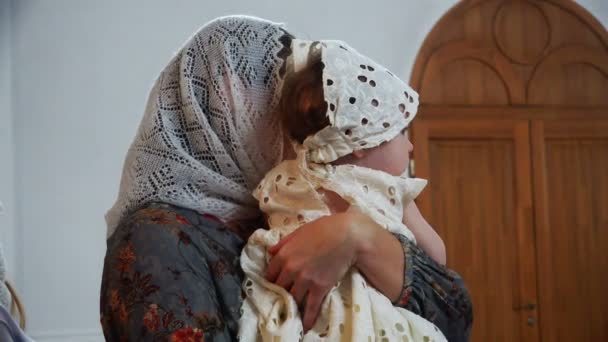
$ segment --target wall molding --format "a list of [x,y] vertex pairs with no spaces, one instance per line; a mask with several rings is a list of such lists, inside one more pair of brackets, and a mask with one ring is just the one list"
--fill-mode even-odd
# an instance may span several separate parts
[[0,212],[0,237],[6,262],[7,276],[19,290],[22,284],[20,280],[19,250],[18,246],[17,235],[20,234],[16,228],[16,201],[15,197],[16,189],[15,128],[13,101],[13,57],[12,53],[13,37],[13,6],[12,1],[0,2],[0,76],[0,121],[0,154],[3,158],[0,174],[0,198],[3,208]]
[[34,339],[35,341],[40,342],[101,342],[105,340],[101,331],[99,330],[53,330],[51,331],[27,332],[27,335]]

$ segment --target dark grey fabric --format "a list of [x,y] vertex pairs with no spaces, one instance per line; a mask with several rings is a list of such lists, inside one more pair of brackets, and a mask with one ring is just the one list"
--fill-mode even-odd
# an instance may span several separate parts
[[[153,204],[139,210],[122,222],[112,237],[108,240],[101,291],[101,321],[106,339],[110,341],[146,341],[185,340],[189,338],[194,341],[236,341],[240,313],[242,273],[239,260],[241,250],[245,243],[238,235],[217,221],[193,211],[165,204]],[[397,236],[403,244],[406,261],[405,279],[403,295],[396,305],[406,308],[428,319],[437,325],[450,341],[466,341],[471,326],[472,316],[471,303],[467,291],[458,274],[437,264],[420,249],[401,236]]]

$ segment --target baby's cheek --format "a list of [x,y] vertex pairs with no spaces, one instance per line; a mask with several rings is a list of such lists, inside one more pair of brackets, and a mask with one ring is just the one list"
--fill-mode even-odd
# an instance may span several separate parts
[[[395,144],[392,148],[390,161],[392,165],[391,166],[392,170],[391,174],[398,176],[402,175],[406,170],[408,166],[409,162],[409,151],[406,146],[406,144]],[[407,143],[407,138],[403,140]]]

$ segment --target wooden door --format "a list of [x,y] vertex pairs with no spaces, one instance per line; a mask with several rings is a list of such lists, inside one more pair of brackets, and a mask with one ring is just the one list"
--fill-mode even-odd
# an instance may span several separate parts
[[563,341],[608,341],[608,120],[552,120],[548,121],[534,121],[532,126],[534,183],[538,260],[539,304],[542,342]]
[[530,157],[529,120],[430,120],[418,119],[413,133],[414,153],[416,160],[416,176],[429,179],[429,187],[420,196],[418,202],[422,212],[441,236],[446,244],[448,267],[458,270],[465,280],[472,297],[475,315],[471,341],[495,342],[538,341],[536,301],[535,261]]
[[552,0],[464,0],[459,2],[440,19],[427,36],[418,53],[409,83],[420,93],[421,108],[412,128],[418,176],[430,178],[430,190],[423,192],[420,204],[425,215],[441,233],[448,247],[448,264],[464,276],[474,301],[473,341],[608,341],[608,201],[608,149],[606,136],[608,116],[608,31],[588,12],[574,1]]

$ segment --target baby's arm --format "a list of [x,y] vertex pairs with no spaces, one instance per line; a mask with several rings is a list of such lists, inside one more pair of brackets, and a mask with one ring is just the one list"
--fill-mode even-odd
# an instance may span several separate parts
[[403,222],[412,232],[416,238],[418,246],[433,259],[444,266],[446,263],[446,251],[444,243],[442,239],[425,219],[420,212],[414,201],[411,201],[405,208]]

